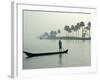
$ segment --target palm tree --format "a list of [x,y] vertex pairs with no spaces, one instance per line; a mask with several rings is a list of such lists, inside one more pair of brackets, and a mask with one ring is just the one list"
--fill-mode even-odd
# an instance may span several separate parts
[[81,25],[80,27],[80,23],[75,24],[78,26],[76,27],[78,32],[78,38],[79,36],[79,32]]
[[61,30],[59,28],[57,32],[59,35],[61,32]]
[[78,26],[76,25],[75,24],[74,30],[76,33],[76,38],[77,36]]
[[[67,25],[65,25],[64,29],[67,33],[69,29],[69,26]],[[68,36],[68,35],[67,34],[67,36]]]
[[83,31],[85,24],[82,20],[80,23],[80,27],[82,27],[82,38],[83,36]]
[[[68,32],[71,34],[72,31],[70,27],[68,28]],[[70,35],[71,36],[71,35]]]
[[89,30],[89,37],[91,37],[90,34],[91,22],[88,22],[87,25],[88,26],[84,28],[88,30]]
[[[71,25],[71,28],[73,34],[74,29],[74,25]],[[73,35],[74,37],[74,34]]]
[[87,24],[89,28],[89,37],[92,37],[90,35],[91,23],[92,22],[88,22],[88,24]]

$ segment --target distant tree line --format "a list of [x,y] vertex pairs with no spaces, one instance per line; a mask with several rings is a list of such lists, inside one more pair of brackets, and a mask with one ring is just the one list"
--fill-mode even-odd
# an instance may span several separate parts
[[[84,36],[86,33],[89,32],[89,37],[92,37],[90,35],[91,22],[88,22],[86,26],[85,23],[83,21],[79,22],[74,25],[71,25],[71,26],[65,25],[64,29],[66,32],[67,33],[67,36],[72,36],[70,35],[71,33],[75,33],[73,34],[75,37],[79,37],[79,32],[81,28],[82,31],[81,31],[81,37],[84,37]],[[85,32],[84,32],[85,31]],[[75,35],[74,34],[75,34]]]
[[[64,26],[64,30],[66,31],[66,37],[79,37],[81,31],[81,37],[86,37],[84,36],[88,33],[86,32],[90,33],[88,34],[89,38],[91,37],[90,34],[91,22],[88,22],[86,25],[85,22],[81,21],[82,22],[78,22],[74,25],[72,24],[71,26],[67,25]],[[45,32],[42,36],[47,38],[50,37],[52,38],[57,36],[57,35],[61,33],[61,30],[59,29],[57,30],[52,30],[49,32]]]

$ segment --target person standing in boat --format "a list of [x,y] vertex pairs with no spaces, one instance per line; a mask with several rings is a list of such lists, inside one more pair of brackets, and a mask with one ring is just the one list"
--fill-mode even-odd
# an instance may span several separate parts
[[59,40],[59,52],[62,51],[62,42],[63,41]]
[[[63,51],[62,50],[62,41],[60,39],[58,43],[59,45],[59,52]],[[59,63],[61,67],[62,64],[62,54],[59,54]]]

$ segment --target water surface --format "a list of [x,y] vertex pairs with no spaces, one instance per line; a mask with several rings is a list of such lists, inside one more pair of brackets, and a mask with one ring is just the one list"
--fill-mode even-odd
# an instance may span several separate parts
[[[23,69],[29,69],[44,68],[49,68],[64,67],[76,67],[85,66],[89,66],[91,65],[91,61],[90,46],[90,41],[88,40],[84,41],[80,40],[81,41],[75,40],[62,40],[63,48],[63,50],[68,49],[69,51],[68,50],[68,55],[66,54],[62,54],[62,55],[61,57],[58,53],[58,55],[42,56],[29,58],[27,59],[25,54],[23,54]],[[33,43],[31,43],[31,41],[26,44],[23,45],[23,50],[34,53],[37,52],[35,53],[42,52],[50,52],[59,51],[58,46],[58,40],[45,40],[33,39]]]

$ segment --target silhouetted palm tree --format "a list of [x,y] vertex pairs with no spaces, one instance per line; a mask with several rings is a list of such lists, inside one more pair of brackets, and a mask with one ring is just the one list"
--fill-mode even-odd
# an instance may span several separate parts
[[75,24],[74,30],[76,33],[76,37],[78,37],[77,34],[78,30],[78,26],[76,25]]
[[[70,27],[68,28],[68,32],[71,34],[72,31]],[[71,35],[70,35],[71,36]]]
[[[74,25],[71,25],[72,34],[74,31]],[[74,37],[74,34],[73,35]]]
[[91,22],[88,22],[89,32],[89,37],[91,37],[90,34],[91,26]]
[[88,30],[89,30],[89,37],[91,37],[90,34],[91,22],[88,22],[87,25],[88,26],[84,28]]
[[83,36],[83,31],[85,24],[82,20],[80,23],[80,27],[82,27],[82,38]]
[[[69,26],[67,25],[65,25],[64,29],[67,33],[69,30]],[[69,36],[68,34],[67,36]]]
[[77,27],[78,36],[79,38],[79,32],[81,25],[80,27],[80,23],[75,24],[77,25],[76,29]]

